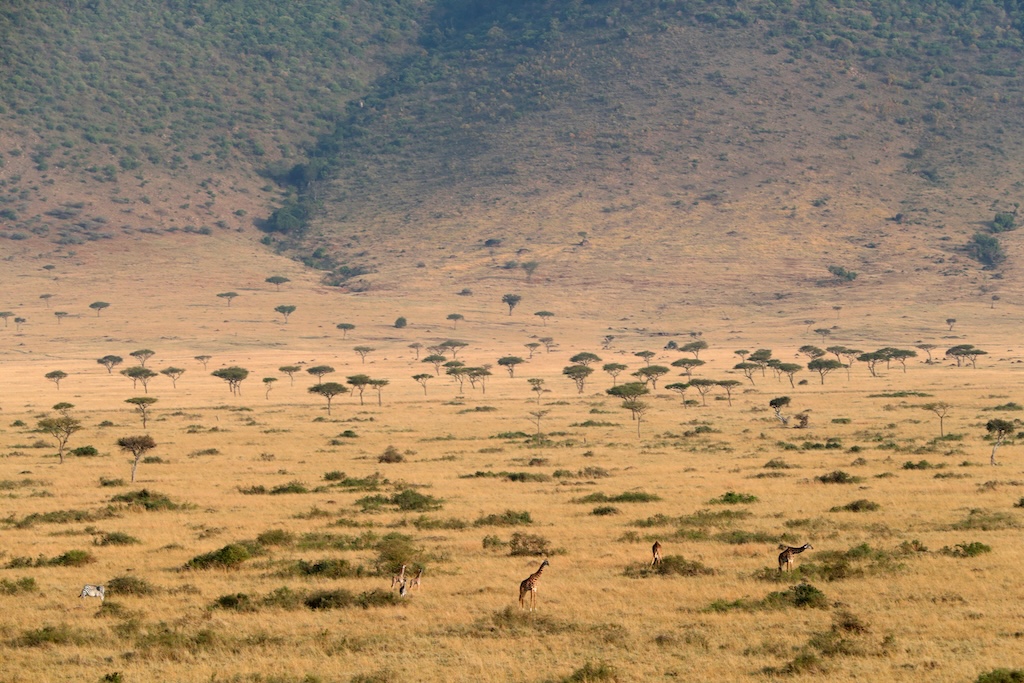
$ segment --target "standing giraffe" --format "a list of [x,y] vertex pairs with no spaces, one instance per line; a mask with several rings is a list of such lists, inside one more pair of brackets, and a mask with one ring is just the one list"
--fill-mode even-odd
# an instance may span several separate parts
[[406,566],[404,563],[401,568],[399,573],[393,576],[391,588],[394,589],[396,585],[404,588],[405,580],[405,576]]
[[416,576],[409,580],[409,589],[411,590],[420,587],[421,583],[421,578],[424,572],[423,568],[420,567]]
[[662,559],[661,551],[662,547],[660,542],[656,541],[652,547],[652,553],[653,557],[651,565],[653,567],[661,563]]
[[525,597],[529,592],[530,596],[530,611],[534,610],[536,601],[537,585],[545,567],[550,565],[546,558],[541,564],[537,571],[521,582],[520,587],[519,602],[521,609],[525,609]]
[[783,551],[778,555],[779,569],[780,574],[785,566],[787,571],[792,571],[794,562],[792,558],[796,555],[814,548],[808,543],[800,547],[792,547],[784,545],[779,545],[779,549]]

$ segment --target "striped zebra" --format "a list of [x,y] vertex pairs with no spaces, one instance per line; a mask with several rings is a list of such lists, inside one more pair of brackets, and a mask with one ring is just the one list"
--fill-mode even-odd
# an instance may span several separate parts
[[102,603],[106,595],[104,586],[100,586],[88,584],[85,584],[80,594],[80,598],[94,597],[100,599]]

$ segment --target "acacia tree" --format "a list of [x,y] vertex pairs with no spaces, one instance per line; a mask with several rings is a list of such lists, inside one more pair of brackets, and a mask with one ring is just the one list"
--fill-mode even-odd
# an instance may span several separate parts
[[939,347],[934,344],[929,344],[926,343],[922,344],[918,344],[915,348],[926,352],[927,356],[927,360],[925,362],[928,364],[933,364],[933,359],[931,353],[932,349],[933,350]]
[[378,398],[378,406],[382,406],[382,394],[383,388],[390,384],[389,380],[385,379],[371,379],[369,383],[372,388],[377,392]]
[[1008,436],[1012,435],[1015,428],[1014,422],[1002,419],[991,419],[986,424],[986,429],[991,437],[994,441],[990,457],[990,465],[996,465],[995,455],[998,448]]
[[522,296],[515,294],[506,294],[502,297],[501,301],[508,306],[509,310],[509,316],[511,316],[513,310],[521,301]]
[[276,285],[276,291],[280,291],[280,285],[290,282],[290,279],[282,276],[271,276],[266,279],[265,282]]
[[689,383],[683,383],[677,382],[664,386],[665,389],[676,392],[679,396],[685,408],[686,405],[685,393],[690,387]]
[[824,380],[825,376],[835,370],[843,368],[845,366],[838,361],[832,359],[816,358],[808,362],[807,369],[818,372],[821,380],[821,384],[824,384]]
[[457,359],[458,352],[469,345],[468,342],[453,340],[447,340],[438,345],[441,353],[445,353],[449,351],[452,353],[452,358]]
[[0,318],[2,318],[4,322],[5,329],[8,325],[8,319],[14,315],[14,313],[10,311],[0,311]]
[[670,364],[674,367],[682,368],[684,374],[687,378],[691,378],[693,369],[701,366],[705,364],[705,362],[697,359],[685,358],[680,358]]
[[117,444],[124,452],[132,454],[133,460],[131,472],[131,483],[135,481],[137,467],[143,455],[157,445],[155,441],[148,435],[123,437],[117,440]]
[[28,320],[23,317],[15,317],[14,319],[16,326],[16,330],[19,331],[21,330],[21,326]]
[[452,321],[453,326],[453,330],[457,329],[457,323],[460,321],[465,319],[463,315],[458,313],[453,313],[448,315],[446,319]]
[[301,366],[297,365],[287,365],[279,367],[279,371],[285,374],[289,377],[291,385],[294,385],[294,374],[301,370]]
[[346,386],[336,382],[328,382],[315,385],[308,388],[309,392],[323,396],[327,401],[327,413],[331,416],[331,402],[334,396],[349,392]]
[[203,365],[204,371],[207,370],[207,366],[208,362],[213,358],[209,355],[199,355],[194,357],[194,361],[195,359]]
[[740,370],[749,381],[750,381],[752,385],[755,384],[753,377],[754,373],[760,368],[757,364],[748,362],[742,362],[735,365],[733,369]]
[[945,321],[948,326],[948,331],[952,331],[954,326],[958,319],[954,318],[947,318]]
[[751,351],[744,349],[739,350],[734,350],[734,354],[740,357],[740,362],[746,362],[747,358]]
[[226,299],[229,308],[230,307],[233,299],[239,296],[237,292],[231,291],[216,294],[216,297]]
[[649,381],[653,389],[657,390],[657,381],[670,371],[668,367],[657,365],[652,365],[640,369],[631,375],[636,377],[646,385]]
[[123,370],[119,373],[127,377],[133,381],[133,388],[137,387],[137,383],[141,383],[144,388],[144,392],[148,394],[148,382],[158,374],[151,370],[142,366],[134,366]]
[[274,311],[281,314],[283,318],[285,324],[287,324],[289,316],[295,311],[297,307],[293,305],[280,305],[276,307],[275,306]]
[[[307,369],[307,373],[317,378],[317,384],[322,383],[324,376],[335,372],[333,367],[326,365],[322,365],[320,366],[315,366]],[[280,371],[284,371],[283,366]],[[291,367],[290,365],[285,367]]]
[[161,370],[160,373],[168,377],[172,380],[172,388],[176,388],[176,381],[183,375],[186,370],[181,368],[174,367],[172,366]]
[[537,342],[530,342],[523,345],[528,349],[529,353],[528,361],[532,359],[536,350],[542,345]]
[[798,353],[806,356],[808,359],[813,360],[821,358],[826,355],[826,352],[821,348],[811,345],[805,345],[798,348]]
[[642,358],[648,366],[651,364],[651,360],[657,355],[653,352],[648,350],[643,350],[645,351],[636,352],[632,355]]
[[781,375],[786,374],[791,384],[791,388],[795,388],[794,379],[794,375],[803,369],[802,365],[794,363],[780,363],[775,367]]
[[409,343],[408,348],[413,349],[415,353],[415,360],[419,361],[419,356],[420,350],[423,346],[423,344],[419,342],[414,342],[410,344]]
[[543,393],[547,391],[544,387],[545,380],[538,378],[532,378],[527,380],[531,387],[531,391],[535,393],[537,397],[537,403],[540,404]]
[[47,310],[50,306],[49,300],[55,295],[47,293],[39,295],[39,299],[43,300]]
[[360,406],[364,404],[363,398],[366,387],[369,386],[372,380],[367,374],[356,374],[347,378],[347,383],[352,386],[354,391],[358,392],[360,402]]
[[262,381],[265,387],[265,399],[269,400],[269,394],[271,390],[273,385],[279,379],[275,377],[265,377]]
[[64,453],[67,443],[73,434],[82,429],[82,425],[80,421],[70,415],[70,410],[74,406],[69,403],[59,403],[53,406],[58,411],[59,415],[55,417],[46,417],[37,422],[38,430],[49,435],[57,440],[59,461],[62,465],[64,461]]
[[343,334],[343,339],[346,339],[348,331],[355,329],[356,325],[349,323],[340,323],[336,325],[336,329],[342,330]]
[[976,369],[976,362],[978,357],[982,355],[988,355],[988,352],[979,349],[970,344],[963,344],[952,347],[946,351],[946,355],[956,359],[958,368],[962,366],[962,360],[966,359],[970,360],[972,367]]
[[[641,382],[629,382],[606,390],[606,394],[622,399],[624,408],[630,409],[632,412],[636,405],[640,404],[639,398],[650,393],[650,390]],[[636,419],[636,414],[634,411],[630,419]]]
[[230,390],[232,394],[240,396],[240,385],[249,375],[249,370],[236,366],[230,366],[230,367],[218,369],[212,373],[212,376],[219,378],[227,382]]
[[917,357],[917,353],[911,350],[894,348],[889,351],[888,355],[891,360],[896,360],[901,364],[904,374],[906,373],[906,362],[909,358],[913,358]]
[[944,437],[944,420],[952,406],[951,404],[944,402],[930,402],[920,406],[921,408],[932,412],[938,416],[940,423],[940,438]]
[[141,367],[145,367],[146,361],[154,355],[155,355],[155,351],[148,349],[140,349],[130,353],[129,355],[137,360]]
[[126,399],[125,403],[131,404],[141,417],[143,429],[146,429],[150,407],[158,401],[158,399],[154,397],[147,397],[138,397]]
[[545,410],[537,409],[539,410],[528,412],[532,420],[536,425],[536,436],[539,437],[541,436],[541,422],[544,417],[552,411],[548,410]]
[[636,421],[637,425],[637,435],[639,439],[641,435],[641,425],[643,418],[650,410],[650,405],[636,398],[631,398],[623,401],[623,408],[630,410],[632,415],[632,419]]
[[527,282],[531,282],[533,274],[539,266],[539,263],[536,261],[529,261],[521,264],[521,267],[525,272],[527,276]]
[[464,390],[464,385],[469,369],[462,362],[453,360],[445,364],[446,370],[446,374],[452,378],[459,386],[459,395],[463,394]]
[[441,365],[445,363],[448,359],[444,355],[438,354],[432,354],[423,358],[421,362],[433,364],[435,368],[435,375],[439,376]]
[[699,352],[708,348],[707,342],[702,340],[699,340],[690,342],[682,346],[679,350],[684,353],[692,353],[695,359],[699,359]]
[[822,337],[822,342],[825,343],[827,339],[831,334],[831,330],[827,328],[815,328],[814,333]]
[[786,396],[783,396],[774,398],[769,401],[769,405],[773,410],[777,419],[779,420],[784,427],[788,424],[789,418],[782,415],[781,413],[782,409],[790,405],[791,401],[790,397]]
[[523,359],[516,356],[505,356],[497,360],[497,364],[504,367],[508,372],[510,377],[514,377],[515,366],[527,362]]
[[102,365],[108,370],[108,374],[112,374],[112,368],[124,362],[121,357],[114,355],[108,355],[101,358],[97,359],[97,363]]
[[[90,304],[88,308],[95,310],[97,314],[97,317],[100,317],[101,311],[109,307],[110,305],[109,303],[101,301],[97,301]],[[6,319],[5,321],[5,327],[6,325]]]
[[412,376],[413,379],[422,385],[424,391],[424,395],[427,396],[427,382],[435,376],[430,375],[427,373],[423,373]]
[[602,359],[594,353],[586,352],[582,352],[576,354],[569,359],[570,362],[577,365],[590,366],[592,363],[601,362]]
[[578,390],[578,393],[582,394],[584,390],[586,380],[595,370],[585,365],[572,365],[564,368],[562,374],[574,381]]
[[546,327],[546,322],[548,318],[554,317],[555,314],[553,312],[542,310],[534,313],[534,315],[540,317],[542,320],[542,325]]
[[721,380],[716,383],[726,391],[728,405],[731,407],[731,396],[732,392],[736,387],[741,385],[741,382],[734,380]]
[[876,368],[878,363],[884,360],[884,355],[880,354],[877,352],[869,352],[867,353],[863,353],[857,357],[857,360],[866,364],[869,370],[869,372],[873,377],[877,377]]
[[702,401],[702,405],[706,406],[706,395],[712,391],[714,387],[718,386],[718,382],[714,380],[702,378],[696,378],[691,380],[689,384],[701,395]]
[[58,325],[60,325],[62,320],[70,314],[64,311],[56,311],[54,314],[58,321]]
[[745,362],[755,363],[761,370],[763,378],[766,373],[766,368],[772,359],[772,350],[768,349],[759,349],[751,353],[750,353]]
[[469,367],[465,368],[465,376],[470,382],[474,390],[479,382],[482,393],[486,394],[486,382],[488,377],[492,376],[488,365],[479,367]]
[[541,337],[537,340],[544,345],[546,353],[550,354],[557,345],[552,337]]
[[56,370],[45,374],[45,378],[49,380],[54,382],[59,391],[60,386],[60,382],[68,376],[67,373],[60,370]]
[[367,356],[375,350],[375,348],[367,346],[357,346],[352,349],[361,357],[362,364],[365,364],[365,360]]
[[601,368],[613,378],[613,387],[616,386],[617,380],[617,376],[629,367],[619,363],[608,363]]

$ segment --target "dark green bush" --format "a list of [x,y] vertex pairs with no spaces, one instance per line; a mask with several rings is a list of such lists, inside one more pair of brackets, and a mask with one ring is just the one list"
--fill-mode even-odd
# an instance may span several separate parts
[[961,558],[975,557],[992,551],[992,547],[980,542],[970,542],[957,544],[951,548],[947,546],[942,548],[939,552],[945,555]]
[[99,453],[97,449],[90,445],[74,448],[69,451],[70,454],[79,457],[90,457],[97,456]]
[[257,610],[258,606],[250,595],[242,593],[219,596],[212,606],[216,608],[242,612],[252,612]]
[[608,516],[613,515],[620,514],[620,510],[618,508],[608,505],[610,506],[600,506],[593,508],[590,514],[597,516]]
[[688,560],[678,555],[665,555],[659,564],[653,566],[648,563],[638,563],[627,566],[623,574],[630,578],[647,578],[657,576],[677,576],[692,577],[715,574],[714,570],[697,561]]
[[185,566],[187,569],[200,570],[215,568],[229,569],[238,567],[252,556],[248,549],[240,544],[230,544],[214,551],[197,556],[188,561]]
[[269,491],[269,495],[296,494],[300,494],[309,493],[309,489],[301,482],[296,480],[276,486]]
[[125,493],[116,495],[111,498],[111,502],[124,504],[131,507],[141,507],[148,511],[167,510],[175,510],[181,508],[182,505],[175,503],[167,496],[159,493],[149,491],[148,489],[143,489],[138,491]]
[[0,594],[5,595],[15,595],[20,593],[35,592],[37,588],[35,579],[31,577],[24,577],[13,581],[6,579],[0,579]]
[[1001,668],[980,674],[974,683],[1024,683],[1024,670],[1020,669],[1005,669]]
[[826,483],[849,484],[861,482],[863,480],[859,477],[853,476],[841,470],[837,470],[827,474],[815,477],[819,482]]
[[487,515],[479,518],[474,522],[474,526],[508,526],[529,525],[533,523],[532,517],[528,511],[515,511],[507,508],[503,513]]
[[757,496],[750,494],[737,493],[732,491],[728,491],[720,497],[711,499],[708,504],[740,504],[757,502],[758,500]]
[[534,535],[517,532],[512,535],[512,537],[509,542],[510,556],[544,556],[550,554],[550,541],[539,535]]
[[109,580],[105,585],[107,595],[150,595],[156,592],[156,589],[144,579],[133,576],[122,576]]
[[109,532],[102,533],[94,539],[94,544],[99,546],[122,545],[130,545],[139,544],[142,542],[137,538],[122,532]]
[[91,553],[81,550],[71,550],[49,560],[46,564],[54,566],[81,567],[96,562],[95,558]]
[[271,529],[260,533],[257,537],[256,542],[263,546],[287,546],[292,545],[295,541],[295,534],[281,529]]
[[881,506],[877,503],[864,499],[859,499],[845,505],[832,507],[830,510],[832,512],[845,511],[858,512],[879,510]]

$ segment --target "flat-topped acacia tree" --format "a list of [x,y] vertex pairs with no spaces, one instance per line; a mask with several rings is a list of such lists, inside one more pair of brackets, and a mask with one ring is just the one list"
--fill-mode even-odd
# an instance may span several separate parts
[[144,454],[153,448],[157,445],[153,438],[148,435],[122,437],[118,439],[117,444],[124,452],[132,454],[133,458],[131,473],[131,483],[135,481],[137,467]]
[[291,385],[294,385],[294,374],[301,370],[301,366],[297,365],[287,365],[279,367],[279,371],[285,374],[289,377]]
[[97,301],[90,304],[89,308],[96,311],[98,318],[102,311],[110,306],[109,302]]
[[229,308],[230,307],[233,299],[239,296],[238,293],[232,291],[219,293],[216,296],[220,298],[226,299]]
[[125,403],[132,405],[141,418],[143,428],[146,429],[149,413],[149,408],[159,400],[154,397],[147,397],[137,397],[126,399]]
[[343,339],[347,339],[347,333],[357,327],[353,324],[349,323],[339,323],[335,327],[343,332]]
[[40,431],[53,437],[57,441],[59,461],[62,465],[64,461],[64,452],[68,441],[74,433],[82,429],[82,425],[80,421],[70,415],[70,410],[74,406],[69,403],[58,403],[53,408],[58,411],[59,415],[55,417],[47,417],[38,421],[37,426]]
[[456,313],[451,314],[447,315],[446,319],[452,322],[453,330],[457,329],[457,325],[459,321],[464,320],[464,315]]
[[290,279],[286,277],[276,275],[267,278],[265,282],[275,285],[277,291],[279,291],[281,285],[290,282]]
[[413,379],[422,385],[424,391],[424,395],[427,395],[427,382],[434,377],[428,373],[420,373],[412,376],[412,380]]
[[155,355],[155,351],[148,349],[140,349],[130,353],[129,355],[137,359],[141,367],[145,367],[146,361],[150,358]]
[[264,377],[262,381],[265,387],[265,399],[269,400],[269,394],[272,388],[273,384],[279,380],[275,377]]
[[59,391],[60,386],[60,382],[68,376],[67,373],[60,370],[56,370],[45,374],[45,378],[49,380],[54,382]]
[[520,295],[510,293],[503,295],[501,301],[508,306],[509,312],[510,317],[514,308],[521,302],[522,298]]
[[324,382],[308,388],[309,392],[323,396],[327,402],[327,414],[331,416],[331,404],[333,397],[349,392],[348,388],[341,384],[336,382]]
[[144,388],[144,393],[148,393],[148,382],[158,374],[151,370],[142,366],[134,366],[123,370],[119,373],[127,377],[133,381],[133,388],[137,386],[137,383],[141,383]]
[[515,367],[520,364],[527,362],[520,357],[514,356],[505,356],[497,360],[497,364],[505,368],[508,372],[510,377],[514,377]]
[[347,378],[347,383],[352,386],[354,391],[358,393],[360,405],[364,405],[363,397],[366,387],[370,385],[372,380],[367,374],[356,374]]
[[[317,383],[319,384],[323,382],[322,378],[326,375],[336,372],[333,367],[326,365],[321,365],[308,368],[306,372],[317,378]],[[285,371],[283,366],[280,370]],[[292,366],[284,366],[288,368]]]
[[193,358],[203,365],[204,371],[207,369],[207,364],[213,357],[209,355],[198,355]]
[[542,325],[546,326],[547,319],[556,316],[553,312],[542,310],[534,313],[534,315],[540,317],[542,321]]
[[297,308],[296,306],[292,305],[280,305],[276,307],[275,306],[274,311],[282,315],[285,324],[287,324],[289,317]]
[[108,374],[112,374],[112,369],[123,362],[123,358],[115,355],[107,355],[98,359],[97,358],[97,363],[107,368]]
[[361,357],[363,365],[365,362],[366,356],[373,352],[375,348],[367,346],[357,346],[352,349]]
[[0,318],[2,318],[4,322],[4,327],[8,327],[8,319],[14,315],[13,312],[7,311],[0,311]]
[[172,388],[176,388],[176,381],[183,375],[186,370],[182,368],[178,368],[173,366],[160,370],[160,374],[167,376],[172,380]]
[[593,369],[585,365],[578,364],[565,367],[562,372],[563,375],[573,380],[576,385],[579,394],[582,394],[585,388],[586,379],[595,371]]
[[218,369],[212,373],[212,376],[219,378],[227,382],[230,390],[233,395],[240,395],[240,385],[249,375],[249,370],[236,366],[230,366],[230,367]]

